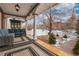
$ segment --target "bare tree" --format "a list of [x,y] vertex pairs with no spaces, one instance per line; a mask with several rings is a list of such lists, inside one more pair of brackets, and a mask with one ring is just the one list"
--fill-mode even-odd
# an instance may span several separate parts
[[68,21],[67,23],[68,25],[68,29],[75,29],[76,23],[76,16],[73,10],[71,14],[70,16],[71,16]]
[[49,15],[46,15],[43,21],[43,23],[47,30],[48,28],[49,32],[50,34],[52,30],[52,18],[51,11],[51,7],[50,10],[48,14]]
[[79,16],[77,16],[77,20],[76,29],[79,33]]
[[46,15],[43,21],[43,25],[46,27],[44,28],[49,30],[50,24],[49,20],[49,16]]

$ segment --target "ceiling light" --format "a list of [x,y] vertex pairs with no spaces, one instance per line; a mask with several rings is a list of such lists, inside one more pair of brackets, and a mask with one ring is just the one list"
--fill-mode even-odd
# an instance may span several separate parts
[[20,8],[19,4],[16,4],[15,7],[16,11],[18,12]]

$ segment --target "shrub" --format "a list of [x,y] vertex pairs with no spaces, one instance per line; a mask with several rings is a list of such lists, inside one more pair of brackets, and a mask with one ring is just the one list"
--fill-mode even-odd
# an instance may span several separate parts
[[50,33],[51,32],[48,32],[48,36]]
[[67,38],[67,35],[62,36],[65,38]]
[[54,34],[52,33],[50,33],[49,36],[49,43],[51,44],[55,44],[56,43],[56,39]]
[[58,33],[56,36],[59,37]]
[[75,54],[79,54],[79,37],[78,40],[74,48],[73,47],[73,51]]
[[76,37],[79,38],[79,36]]
[[77,32],[74,32],[78,34],[79,34],[78,30]]

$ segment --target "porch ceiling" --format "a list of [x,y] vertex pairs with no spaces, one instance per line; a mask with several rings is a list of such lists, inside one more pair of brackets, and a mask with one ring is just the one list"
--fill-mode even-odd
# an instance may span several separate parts
[[36,7],[38,6],[37,10],[36,11],[37,14],[39,14],[43,12],[43,11],[47,9],[51,6],[53,6],[57,3],[41,3],[38,5],[37,6],[38,3],[18,3],[20,7],[20,10],[17,12],[15,9],[15,4],[17,3],[0,3],[0,7],[3,11],[4,14],[15,15],[16,16],[20,16],[27,17],[30,13],[31,15],[32,10]]

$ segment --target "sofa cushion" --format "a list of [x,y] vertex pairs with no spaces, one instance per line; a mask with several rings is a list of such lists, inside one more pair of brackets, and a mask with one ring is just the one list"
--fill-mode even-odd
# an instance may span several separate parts
[[2,35],[3,34],[0,34],[0,38]]
[[2,35],[5,36],[7,36],[8,32],[8,30],[6,29],[2,29],[0,30]]
[[14,33],[14,29],[8,29],[9,34],[10,33]]

